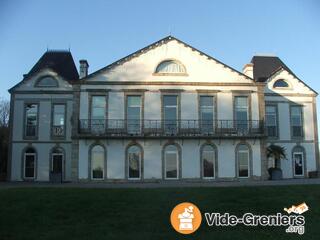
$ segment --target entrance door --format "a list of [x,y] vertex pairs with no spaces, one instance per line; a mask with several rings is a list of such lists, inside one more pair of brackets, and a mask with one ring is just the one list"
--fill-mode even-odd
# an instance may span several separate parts
[[293,154],[294,162],[294,176],[304,176],[304,164],[303,153],[301,152],[297,152]]
[[62,182],[63,163],[63,154],[59,153],[54,153],[52,154],[51,165],[51,171],[50,178],[51,182]]

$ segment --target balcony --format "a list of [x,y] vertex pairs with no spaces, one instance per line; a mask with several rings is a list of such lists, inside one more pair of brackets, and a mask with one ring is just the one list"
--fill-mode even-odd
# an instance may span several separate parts
[[257,120],[246,121],[224,120],[211,121],[189,120],[134,120],[112,119],[104,120],[106,119],[81,119],[79,122],[78,137],[83,138],[152,138],[234,138],[250,138],[265,137],[263,121]]

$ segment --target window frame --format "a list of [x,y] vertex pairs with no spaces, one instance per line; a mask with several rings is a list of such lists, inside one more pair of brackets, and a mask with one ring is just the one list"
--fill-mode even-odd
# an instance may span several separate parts
[[[289,110],[290,117],[290,131],[291,139],[304,139],[305,134],[304,125],[304,116],[303,105],[291,104],[289,105],[290,111]],[[294,127],[292,119],[292,108],[295,108],[293,107],[298,107],[300,108],[300,112],[301,132],[301,136],[294,136],[293,133],[293,127]]]
[[[284,79],[280,79],[282,78],[275,80],[272,85],[272,88],[275,89],[289,89],[291,88],[289,82]],[[277,82],[282,82],[286,83],[287,86],[275,86]]]
[[[30,140],[30,139],[34,140],[38,139],[39,127],[39,121],[40,103],[38,102],[25,102],[24,105],[24,116],[23,133],[23,139]],[[36,113],[37,119],[35,129],[35,136],[27,136],[26,132],[27,130],[27,105],[36,105],[37,107],[37,115]]]
[[[143,178],[143,150],[141,146],[138,144],[134,143],[129,145],[128,146],[126,150],[126,159],[127,165],[126,167],[127,179],[131,181],[140,180],[144,179]],[[129,149],[133,147],[137,147],[139,150],[139,176],[138,178],[130,177],[130,163],[129,154],[130,156]]]
[[212,98],[212,132],[213,134],[216,130],[217,124],[217,101],[216,94],[198,94],[198,112],[199,126],[201,130],[203,129],[202,108],[201,102],[201,98],[205,97],[209,97]]
[[[152,75],[155,76],[188,76],[187,70],[185,66],[182,62],[178,60],[173,58],[168,58],[170,59],[165,59],[159,62],[156,66],[154,70]],[[158,69],[159,68],[161,64],[165,63],[166,62],[173,62],[181,66],[184,70],[184,72],[159,72]]]
[[[181,119],[181,102],[180,104],[181,98],[181,94],[176,92],[163,92],[161,98],[161,123],[163,131],[166,133],[166,125],[166,121],[175,121],[173,120],[166,119],[166,115],[165,112],[166,107],[164,101],[165,97],[169,96],[173,96],[176,97],[176,120],[175,118],[176,124],[176,129],[175,133],[171,132],[168,132],[167,134],[171,133],[174,134],[178,133],[180,127]],[[171,106],[173,106],[172,104]]]
[[[236,147],[235,151],[236,155],[236,174],[235,176],[239,179],[250,179],[252,176],[252,165],[251,167],[252,161],[252,154],[250,145],[249,145],[246,143],[239,143]],[[240,171],[239,154],[241,152],[246,152],[248,156],[248,165],[247,163],[248,169],[248,176],[240,176],[239,171]],[[243,146],[247,147],[246,148],[245,150],[243,149],[239,149]]]
[[[177,145],[173,143],[168,143],[170,144],[166,144],[163,148],[163,178],[166,180],[177,180],[181,178],[181,170],[180,172],[181,162],[180,163],[181,154],[180,147]],[[174,146],[176,150],[175,152],[176,156],[176,165],[177,177],[175,178],[167,177],[167,159],[166,155],[168,151],[165,149],[170,146]],[[172,152],[174,151],[170,151],[168,152]]]
[[125,94],[125,118],[126,122],[125,126],[128,133],[130,134],[128,125],[130,120],[128,117],[129,113],[129,102],[128,102],[130,97],[139,97],[140,99],[140,108],[139,125],[139,131],[133,133],[131,134],[137,133],[141,133],[142,129],[143,129],[144,117],[144,95],[142,94],[137,94],[133,93],[131,94]]
[[[54,139],[65,139],[66,135],[67,124],[66,118],[67,120],[67,103],[63,102],[62,103],[58,102],[52,102],[51,107],[51,138]],[[64,106],[64,117],[63,134],[61,135],[55,135],[53,132],[54,127],[57,127],[54,124],[55,111],[54,110],[56,109],[54,109],[56,105],[60,105]]]
[[[273,139],[278,139],[280,135],[279,132],[279,119],[278,104],[274,103],[265,103],[265,124],[266,128],[268,128],[267,124],[267,107],[274,107],[275,109],[275,119],[276,123],[275,127],[276,131],[276,135],[274,136],[267,136],[268,138]],[[267,130],[267,135],[268,133],[268,129]]]
[[[106,151],[105,147],[101,144],[93,144],[90,148],[89,154],[90,158],[89,172],[90,180],[95,181],[101,181],[106,179]],[[93,175],[93,170],[92,166],[93,160],[93,149],[98,146],[101,147],[103,150],[103,163],[102,174],[102,178],[94,178]]]
[[[37,169],[37,151],[32,147],[26,147],[23,151],[23,166],[22,170],[23,174],[22,175],[24,180],[28,181],[29,180],[34,180],[36,179]],[[33,156],[34,165],[33,170],[33,177],[26,177],[26,156]],[[28,150],[32,150],[35,152],[31,153],[27,153]]]
[[[59,88],[59,83],[57,79],[53,76],[49,75],[44,75],[46,76],[40,76],[42,77],[38,78],[34,86],[34,87],[39,88]],[[55,81],[56,85],[52,86],[54,85],[39,85],[43,79],[45,79],[46,78],[50,78],[54,80]]]
[[[96,93],[90,93],[88,94],[89,100],[88,109],[89,107],[88,116],[88,126],[91,132],[94,133],[98,134],[102,133],[106,131],[108,127],[108,120],[109,122],[108,115],[108,94],[106,94],[106,92],[101,92]],[[105,102],[104,117],[103,119],[94,119],[92,118],[93,104],[93,98],[96,97],[103,97]],[[92,121],[92,120],[96,120],[95,121],[99,120],[104,124],[101,124],[103,127],[103,131],[99,131],[99,127],[96,131],[98,132],[94,132],[94,129],[91,127],[94,125]],[[99,124],[95,124],[98,125],[100,125]]]
[[[217,150],[215,146],[211,144],[206,143],[202,145],[200,151],[201,169],[201,178],[205,180],[212,180],[217,178],[217,173],[216,168],[217,170],[217,166],[216,166],[218,161],[217,160]],[[204,174],[204,163],[203,159],[204,153],[204,148],[206,147],[210,147],[213,153],[213,158],[214,156],[213,163],[213,177],[205,177]]]

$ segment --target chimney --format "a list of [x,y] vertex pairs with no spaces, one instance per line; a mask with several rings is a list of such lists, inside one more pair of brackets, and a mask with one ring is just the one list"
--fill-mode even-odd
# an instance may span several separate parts
[[253,78],[253,66],[255,66],[251,63],[246,64],[243,68],[243,74],[247,75],[248,77]]
[[83,59],[79,61],[80,63],[80,73],[79,75],[80,79],[81,79],[87,76],[88,75],[88,71],[89,65],[87,61],[88,60]]

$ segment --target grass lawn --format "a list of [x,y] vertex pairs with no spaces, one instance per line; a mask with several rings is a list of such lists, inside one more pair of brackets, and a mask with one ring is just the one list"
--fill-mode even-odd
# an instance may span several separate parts
[[[0,189],[0,240],[11,239],[74,239],[78,240],[85,239],[141,239],[145,240],[158,239],[247,239],[320,239],[320,185],[294,186],[242,187],[229,188],[192,188],[138,189],[80,189],[58,188],[22,188]],[[203,216],[203,221],[198,231],[190,235],[181,235],[173,230],[169,221],[171,211],[174,206],[186,200],[197,205],[202,212],[227,212],[240,216],[247,211],[258,214],[274,214],[278,212],[283,212],[283,208],[306,201],[309,206],[310,210],[304,214],[306,220],[305,229],[305,234],[301,236],[296,233],[285,233],[286,227],[246,227],[242,226],[230,227],[208,227]]]

